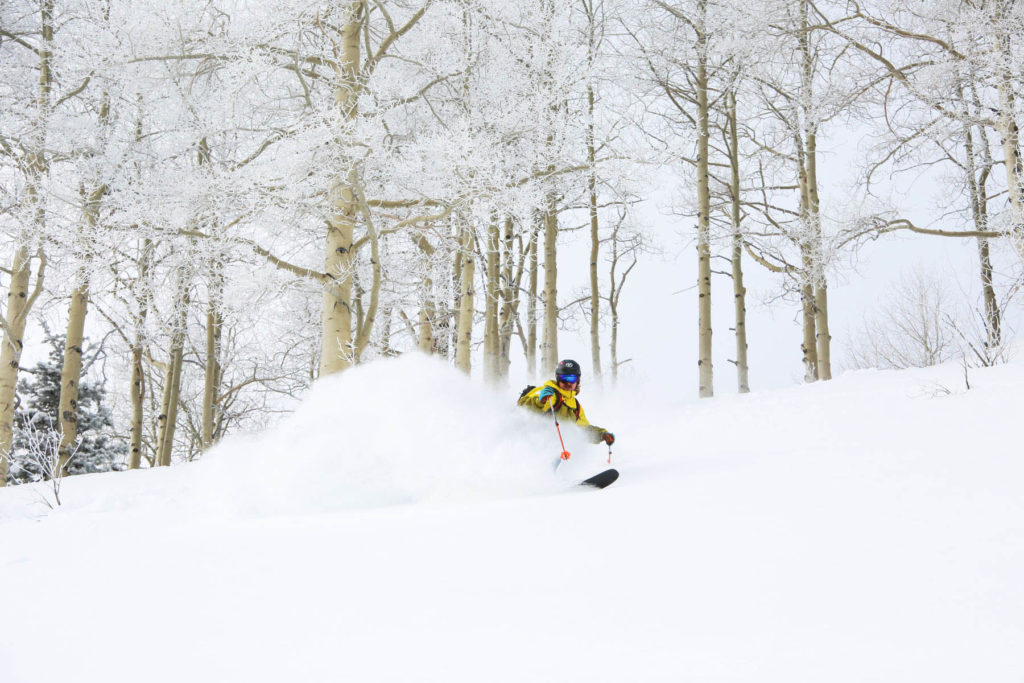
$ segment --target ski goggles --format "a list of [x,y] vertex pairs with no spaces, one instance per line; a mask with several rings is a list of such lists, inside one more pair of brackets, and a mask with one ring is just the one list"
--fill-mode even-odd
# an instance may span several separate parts
[[561,375],[557,377],[558,381],[569,383],[571,384],[579,381],[579,375],[567,374],[569,375]]

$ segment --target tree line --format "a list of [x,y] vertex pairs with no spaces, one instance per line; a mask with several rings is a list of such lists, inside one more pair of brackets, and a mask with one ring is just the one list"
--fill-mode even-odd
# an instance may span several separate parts
[[[5,482],[17,433],[22,352],[32,311],[58,309],[63,333],[59,398],[53,425],[59,473],[80,447],[85,334],[100,335],[120,382],[111,399],[126,422],[127,467],[162,466],[196,457],[233,429],[258,427],[289,407],[294,396],[316,378],[413,349],[450,359],[456,367],[501,384],[520,353],[531,373],[557,364],[559,331],[571,317],[588,326],[593,370],[599,381],[614,382],[623,362],[618,345],[621,293],[654,237],[638,216],[652,177],[672,176],[678,185],[673,211],[691,221],[698,266],[699,396],[714,395],[711,310],[714,273],[730,279],[737,387],[749,392],[744,263],[769,270],[801,319],[804,375],[808,381],[832,378],[828,285],[843,256],[886,233],[903,231],[976,242],[986,349],[1006,342],[1001,317],[1024,260],[1024,212],[1017,121],[1022,10],[1010,0],[815,2],[808,0],[528,0],[366,0],[245,3],[231,1],[9,0],[0,7],[0,178],[0,228],[8,261],[0,372],[0,480]],[[863,130],[854,189],[819,171],[819,147]],[[558,291],[559,240],[572,232],[589,241],[588,284],[580,290]],[[911,212],[892,179],[928,173],[944,190],[924,219]],[[1016,255],[1000,283],[992,251]],[[848,193],[850,204],[823,208],[821,195]]]

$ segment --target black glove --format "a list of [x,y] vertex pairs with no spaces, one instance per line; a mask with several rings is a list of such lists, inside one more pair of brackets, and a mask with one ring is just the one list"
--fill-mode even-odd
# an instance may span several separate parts
[[602,438],[604,442],[610,446],[615,442],[615,437],[613,433],[606,431]]

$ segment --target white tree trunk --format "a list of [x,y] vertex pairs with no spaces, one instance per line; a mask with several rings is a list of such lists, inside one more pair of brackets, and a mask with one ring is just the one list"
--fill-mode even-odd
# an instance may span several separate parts
[[501,342],[499,334],[499,297],[500,289],[499,250],[500,228],[495,215],[488,226],[485,279],[486,281],[485,302],[484,349],[484,377],[487,382],[493,384],[499,380]]
[[452,273],[452,290],[454,297],[445,317],[446,322],[446,346],[447,352],[446,356],[454,360],[458,341],[458,322],[462,292],[462,275],[464,256],[461,248],[463,236],[461,227],[456,227],[456,242],[458,246],[454,255]]
[[[0,354],[0,486],[5,486],[13,440],[13,425],[20,360],[24,346],[23,339],[28,314],[42,284],[45,266],[45,258],[40,250],[40,262],[35,293],[28,293],[31,273],[31,255],[27,235],[22,235],[14,246],[7,305],[4,315],[4,337]],[[33,225],[38,234],[43,234],[46,220],[45,199],[41,197],[40,184],[49,169],[44,147],[51,103],[54,0],[43,0],[40,4],[40,29],[41,41],[37,52],[39,60],[36,118],[31,145],[25,157],[26,178],[24,206],[27,214],[32,215]]]
[[[982,128],[975,143],[974,124],[964,123],[965,154],[965,171],[971,203],[972,215],[975,231],[985,231],[989,230],[988,217],[988,195],[987,184],[993,163],[987,137]],[[993,272],[989,240],[978,236],[977,241],[984,306],[986,341],[990,348],[998,348],[1002,343],[1001,324],[1001,314],[994,288]],[[964,119],[967,120],[972,111],[961,85],[958,90],[963,106]],[[981,107],[976,88],[972,84],[974,111],[980,111]],[[977,160],[980,155],[982,168],[979,174]]]
[[594,118],[595,98],[593,86],[588,84],[588,114],[587,149],[589,170],[588,177],[588,196],[591,244],[589,269],[590,273],[590,314],[591,318],[590,337],[593,375],[599,387],[601,383],[602,373],[600,342],[600,297],[598,271],[598,264],[600,244],[596,180],[596,155],[594,133]]
[[457,368],[467,374],[471,373],[471,351],[474,305],[475,256],[473,249],[472,228],[467,224],[461,225],[462,235],[460,240],[462,259],[460,279],[458,318],[456,328],[456,355],[455,364]]
[[187,320],[187,310],[190,302],[187,277],[183,269],[179,272],[176,303],[176,318],[173,329],[162,402],[162,412],[158,419],[157,466],[170,466],[175,433],[180,391]]
[[79,284],[73,292],[69,309],[69,317],[66,330],[59,402],[59,415],[60,435],[58,471],[63,474],[75,449],[78,435],[78,411],[79,389],[83,359],[84,327],[87,314],[89,293],[88,274],[84,267],[78,276]]
[[[31,274],[31,257],[27,246],[23,244],[15,250],[11,268],[11,279],[6,309],[4,313],[4,333],[0,357],[0,486],[5,486],[9,464],[9,456],[13,443],[13,428],[16,399],[16,390],[20,360],[24,346],[23,339],[28,314],[35,297],[28,293]],[[43,275],[43,265],[41,262],[37,285],[38,291]]]
[[[330,210],[327,222],[324,272],[333,278],[325,287],[323,295],[320,374],[325,375],[343,371],[354,363],[352,327],[352,299],[354,260],[353,246],[356,215],[358,209],[355,188],[358,178],[354,167],[343,172],[336,178],[329,191]],[[360,65],[360,37],[365,15],[365,0],[353,0],[349,5],[347,17],[343,28],[339,59],[340,64],[335,76],[338,80],[334,93],[335,104],[343,120],[350,126],[355,126],[358,114],[358,80]]]
[[[84,265],[79,274],[77,287],[72,294],[64,348],[64,358],[61,376],[61,387],[59,401],[59,418],[61,437],[58,452],[58,471],[63,473],[76,447],[78,439],[78,410],[85,323],[88,311],[90,266],[92,261],[92,249],[87,245]],[[100,204],[108,189],[107,184],[102,184],[83,197],[84,238],[88,242],[96,234],[99,224]],[[105,92],[101,99],[99,119],[103,126],[109,123],[109,98]]]
[[131,414],[129,448],[129,469],[138,469],[141,465],[143,446],[145,387],[145,375],[143,363],[146,334],[145,328],[148,316],[149,287],[148,280],[153,251],[153,242],[147,238],[143,243],[139,263],[139,278],[136,293],[139,309],[133,320],[134,328],[134,338],[131,349],[131,365],[130,388]]
[[807,376],[825,380],[831,380],[830,344],[832,339],[829,332],[827,283],[824,265],[824,246],[818,189],[816,150],[818,125],[813,84],[815,58],[811,50],[808,22],[809,0],[801,0],[801,28],[798,38],[802,58],[801,97],[803,134],[802,139],[803,150],[801,175],[802,197],[802,215],[805,233],[804,268],[810,271],[804,275],[812,291],[804,291],[805,321],[808,313],[813,314],[813,331],[805,326],[805,345],[810,343],[809,333],[813,332],[814,355],[808,359]]
[[818,376],[821,380],[831,380],[831,337],[829,328],[828,286],[825,272],[824,253],[824,243],[818,191],[816,157],[816,131],[810,130],[807,136],[807,182],[810,225],[813,231],[812,238],[814,242],[813,258],[814,290],[814,313],[816,357]]
[[378,313],[383,276],[382,271],[379,247],[379,238],[361,190],[356,186],[357,201],[362,210],[371,247],[370,259],[372,275],[369,304],[364,316],[360,315],[354,342],[353,356],[354,362],[358,362],[369,344]]
[[[503,380],[507,380],[509,372],[510,362],[511,340],[516,327],[518,305],[521,298],[519,285],[523,268],[523,260],[516,270],[514,246],[514,220],[508,216],[505,221],[505,230],[502,242],[501,289],[501,305],[499,313],[499,377]],[[513,274],[518,270],[518,275]],[[521,258],[526,256],[522,253]]]
[[539,260],[538,256],[539,226],[534,225],[530,235],[529,248],[529,279],[527,311],[526,350],[527,373],[532,377],[537,377],[537,309],[539,278]]
[[558,352],[558,315],[557,292],[557,244],[558,222],[556,200],[553,194],[549,194],[544,215],[544,289],[543,293],[544,311],[543,340],[541,344],[541,357],[542,373],[554,372],[559,361]]
[[1024,262],[1024,190],[1021,185],[1022,176],[1021,159],[1019,145],[1019,130],[1016,121],[1016,111],[1013,76],[1010,65],[1014,64],[1009,36],[1001,35],[997,39],[997,48],[1004,61],[998,86],[1000,105],[998,121],[999,133],[1001,137],[1005,172],[1012,217],[1013,233],[1012,241],[1020,259]]
[[745,301],[746,291],[742,266],[743,246],[742,223],[741,225],[740,167],[738,133],[738,126],[735,91],[731,91],[726,95],[731,175],[730,185],[733,238],[731,264],[734,290],[736,359],[738,390],[740,394],[750,392],[749,381],[748,350],[746,331],[746,316]]
[[698,4],[697,26],[697,46],[698,58],[696,78],[697,114],[697,154],[698,234],[697,248],[698,256],[698,336],[699,394],[701,398],[713,396],[711,293],[710,230],[709,130],[709,113],[707,59],[707,36],[704,25],[706,14],[706,1],[701,0]]
[[219,437],[218,430],[220,423],[221,407],[219,397],[223,374],[222,363],[222,334],[224,319],[221,311],[224,282],[223,267],[218,261],[211,266],[209,278],[209,299],[207,303],[205,364],[201,443],[201,447],[204,451],[214,445]]
[[800,203],[801,233],[800,237],[801,267],[800,272],[803,339],[801,344],[806,383],[819,380],[816,326],[816,306],[815,289],[817,262],[813,253],[813,230],[810,224],[811,218],[806,159],[803,150],[804,139],[797,135],[798,157],[798,172],[801,196]]
[[423,235],[416,235],[414,239],[422,254],[426,273],[422,281],[421,306],[418,320],[417,341],[417,346],[420,352],[427,354],[433,354],[435,350],[434,324],[436,313],[436,308],[433,289],[433,280],[430,274],[431,270],[431,258],[436,250]]
[[819,380],[816,338],[816,330],[815,297],[812,277],[814,262],[810,254],[810,249],[805,246],[801,249],[803,256],[803,267],[801,271],[801,295],[803,340],[801,346],[805,371],[805,382],[813,382]]

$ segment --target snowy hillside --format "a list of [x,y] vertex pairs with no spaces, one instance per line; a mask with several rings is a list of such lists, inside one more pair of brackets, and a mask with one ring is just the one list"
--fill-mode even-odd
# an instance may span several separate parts
[[0,489],[0,571],[5,589],[0,627],[0,678],[4,683],[218,681],[494,681],[1007,682],[1024,680],[1024,458],[1020,444],[1024,362],[969,373],[970,391],[958,365],[912,371],[851,373],[829,383],[695,402],[654,399],[635,389],[581,397],[592,421],[617,433],[613,462],[623,477],[607,491],[583,490],[571,483],[605,467],[607,451],[568,433],[573,460],[551,473],[559,449],[552,423],[511,409],[519,387],[496,395],[434,360],[408,357],[361,367],[314,387],[300,410],[269,433],[231,439],[198,463],[161,470],[83,476],[66,480],[58,511],[44,506],[45,487]]

